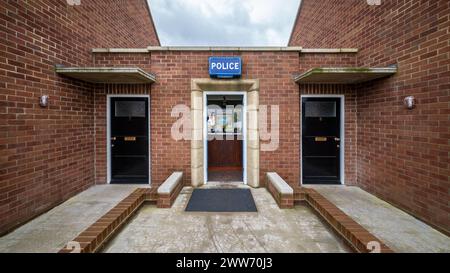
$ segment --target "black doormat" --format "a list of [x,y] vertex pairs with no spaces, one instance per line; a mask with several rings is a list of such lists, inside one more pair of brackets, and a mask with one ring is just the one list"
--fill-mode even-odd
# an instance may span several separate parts
[[258,212],[252,195],[250,189],[195,189],[185,210],[189,212]]

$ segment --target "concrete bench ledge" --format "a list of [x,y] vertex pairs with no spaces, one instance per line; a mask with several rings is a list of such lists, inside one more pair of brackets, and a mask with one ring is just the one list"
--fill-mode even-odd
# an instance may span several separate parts
[[157,193],[160,194],[170,194],[182,180],[183,173],[181,172],[174,172],[173,174],[168,177],[162,185],[158,188]]
[[289,186],[277,173],[271,172],[273,173],[267,173],[267,177],[269,182],[275,187],[280,194],[293,194],[294,192],[291,186]]
[[158,189],[157,192],[158,197],[157,198],[157,208],[170,208],[173,204],[178,195],[183,187],[183,172],[173,172]]
[[287,182],[276,173],[272,172],[267,174],[267,188],[274,198],[280,208],[284,209],[289,208],[294,208],[294,191],[291,186],[289,186]]

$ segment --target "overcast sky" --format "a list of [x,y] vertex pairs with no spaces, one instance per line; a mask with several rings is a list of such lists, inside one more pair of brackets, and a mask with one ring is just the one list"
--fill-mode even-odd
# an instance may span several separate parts
[[163,46],[286,46],[293,26],[300,0],[148,0],[160,39]]

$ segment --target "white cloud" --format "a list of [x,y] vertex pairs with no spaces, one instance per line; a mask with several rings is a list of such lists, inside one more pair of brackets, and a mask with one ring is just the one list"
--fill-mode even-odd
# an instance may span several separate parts
[[184,45],[235,46],[286,46],[292,29],[300,0],[173,0],[149,0],[150,6],[160,38],[162,44],[168,46]]

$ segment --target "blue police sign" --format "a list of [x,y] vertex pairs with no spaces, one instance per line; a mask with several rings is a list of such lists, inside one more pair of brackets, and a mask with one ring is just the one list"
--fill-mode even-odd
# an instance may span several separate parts
[[216,78],[233,78],[240,77],[242,73],[242,61],[240,57],[209,57],[209,73],[211,77]]

